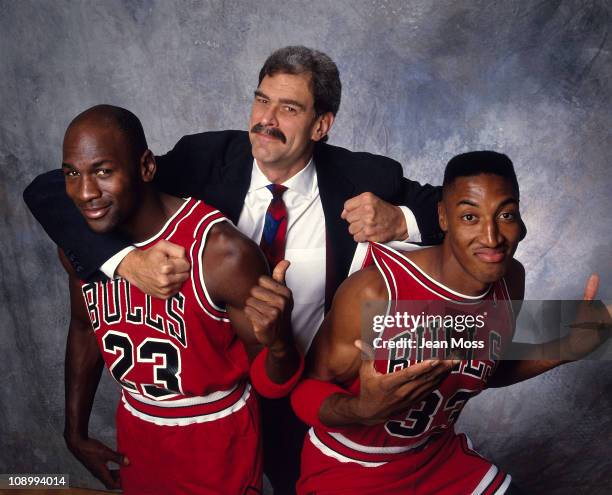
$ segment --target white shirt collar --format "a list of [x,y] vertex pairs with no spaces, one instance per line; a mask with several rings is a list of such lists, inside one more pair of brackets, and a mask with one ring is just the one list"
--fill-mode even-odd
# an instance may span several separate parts
[[[306,197],[310,197],[317,191],[317,184],[316,171],[312,157],[307,165],[296,174],[282,184],[290,190]],[[252,192],[270,185],[270,180],[264,174],[254,158],[250,184],[248,192]]]

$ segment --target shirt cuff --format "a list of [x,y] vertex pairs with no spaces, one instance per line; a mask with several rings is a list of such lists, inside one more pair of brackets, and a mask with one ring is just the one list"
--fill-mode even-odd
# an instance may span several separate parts
[[100,270],[110,279],[118,278],[118,275],[116,275],[116,271],[119,265],[123,260],[132,250],[137,249],[133,246],[128,246],[117,253],[110,258],[101,266]]
[[421,242],[421,234],[417,223],[416,218],[413,213],[408,207],[404,206],[398,206],[402,211],[404,215],[407,227],[408,237],[401,241],[416,242]]

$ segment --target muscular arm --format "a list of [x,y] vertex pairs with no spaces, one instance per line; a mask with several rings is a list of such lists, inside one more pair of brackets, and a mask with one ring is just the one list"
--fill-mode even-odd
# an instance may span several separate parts
[[[363,359],[355,341],[359,339],[371,340],[370,335],[362,335],[362,322],[371,322],[374,315],[378,314],[375,305],[365,306],[369,302],[386,300],[388,296],[383,280],[375,267],[369,267],[354,274],[341,285],[334,299],[332,307],[316,337],[310,352],[307,375],[312,380],[306,380],[301,388],[295,391],[292,402],[299,416],[301,406],[308,406],[310,392],[319,396],[320,382],[332,382],[346,387],[358,377],[360,381],[359,396],[352,395],[337,387],[336,392],[326,383],[325,388],[329,394],[319,405],[315,400],[314,407],[319,407],[315,423],[319,421],[325,426],[334,427],[355,424],[377,424],[385,421],[398,412],[406,410],[418,403],[445,379],[455,362],[425,361],[411,366],[400,371],[388,374],[380,374],[374,367],[373,356],[364,343],[360,343],[361,348],[369,354],[368,358]],[[310,411],[304,411],[303,420],[311,417]]]
[[[214,226],[208,236],[203,256],[203,264],[206,275],[206,284],[212,298],[217,304],[225,305],[233,327],[244,344],[251,361],[259,354],[264,347],[268,348],[265,365],[267,375],[274,383],[281,384],[286,382],[297,372],[300,362],[300,357],[293,340],[290,321],[291,309],[280,295],[275,302],[284,308],[277,311],[272,308],[271,312],[277,317],[275,321],[270,323],[270,331],[263,335],[257,333],[248,312],[247,306],[251,303],[253,291],[258,289],[263,277],[268,283],[273,282],[268,273],[267,263],[256,245],[228,223],[221,223]],[[287,300],[290,300],[290,291],[285,287]]]
[[89,438],[88,427],[92,406],[104,364],[85,308],[80,285],[69,262],[64,254],[59,250],[60,259],[69,276],[71,312],[65,359],[65,424],[64,435],[67,446],[76,457],[108,488],[120,488],[118,472],[109,470],[106,466],[106,461],[113,461],[119,464],[127,464],[127,460],[121,455],[94,439]]
[[331,308],[316,335],[308,355],[307,376],[321,380],[330,381],[344,386],[348,385],[358,376],[361,363],[360,351],[354,344],[356,340],[361,339],[362,307],[367,301],[385,301],[388,297],[384,283],[376,268],[372,266],[355,273],[340,286],[334,297]]
[[[385,300],[387,296],[382,279],[373,266],[354,274],[340,286],[334,298],[331,310],[325,318],[315,338],[308,356],[307,376],[323,381],[328,381],[347,386],[358,376],[361,363],[360,351],[354,344],[356,340],[361,339],[361,309],[367,300]],[[349,425],[362,422],[358,412],[360,404],[358,398],[349,394],[337,393],[327,398],[322,404],[318,414],[321,422],[329,427]]]
[[[570,343],[571,331],[569,336],[539,344],[513,343],[510,355],[515,356],[520,356],[521,360],[504,360],[500,362],[495,373],[488,382],[488,387],[501,387],[511,385],[539,375],[561,365],[582,357],[577,355],[570,359],[572,347]],[[525,273],[524,266],[514,259],[506,278],[509,291],[512,300],[518,302],[523,300],[524,294]],[[584,300],[594,299],[597,289],[597,285],[590,278],[585,291]],[[520,310],[515,304],[514,312],[517,318]],[[585,350],[585,355],[595,348]]]

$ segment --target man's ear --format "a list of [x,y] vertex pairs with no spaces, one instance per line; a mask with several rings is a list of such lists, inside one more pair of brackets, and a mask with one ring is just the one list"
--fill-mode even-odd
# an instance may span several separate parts
[[445,233],[447,232],[448,228],[448,221],[444,204],[443,200],[437,203],[438,218],[439,224],[441,230]]
[[311,136],[311,140],[316,142],[319,141],[325,137],[331,129],[332,126],[335,119],[334,115],[330,111],[321,115],[316,119]]
[[140,169],[141,177],[144,182],[152,182],[156,172],[156,165],[155,158],[151,150],[147,149],[143,154],[140,159]]

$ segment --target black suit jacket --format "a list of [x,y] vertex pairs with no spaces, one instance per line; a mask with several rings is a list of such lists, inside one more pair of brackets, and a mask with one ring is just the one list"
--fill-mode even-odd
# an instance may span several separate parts
[[[348,272],[356,245],[348,231],[347,223],[340,218],[344,202],[355,195],[368,191],[389,202],[408,206],[415,214],[424,244],[438,243],[441,238],[437,220],[436,207],[440,189],[427,185],[423,186],[404,178],[401,164],[388,158],[367,153],[359,153],[322,143],[315,145],[314,157],[328,243],[327,258],[326,306],[328,310],[333,294]],[[236,224],[250,183],[253,160],[248,133],[244,131],[219,131],[202,133],[183,137],[169,153],[157,158],[156,183],[161,190],[179,196],[191,196],[201,199],[219,209]],[[95,276],[101,264],[117,252],[130,244],[128,240],[117,236],[95,234],[89,230],[83,218],[65,194],[63,174],[58,170],[38,176],[24,191],[24,198],[29,208],[51,237],[66,253],[80,277],[87,279]]]

